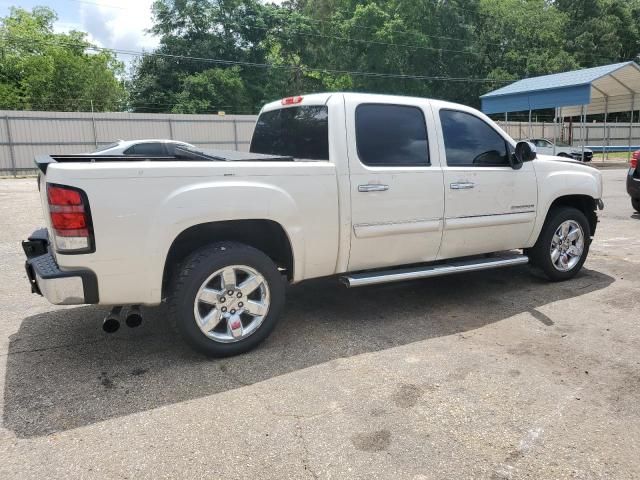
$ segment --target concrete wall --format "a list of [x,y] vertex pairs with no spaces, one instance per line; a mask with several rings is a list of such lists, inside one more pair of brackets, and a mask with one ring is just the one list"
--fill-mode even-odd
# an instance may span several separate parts
[[112,113],[10,111],[0,110],[0,175],[27,173],[35,168],[33,162],[35,156],[43,154],[81,153],[88,152],[119,139],[127,140],[153,138],[181,140],[203,148],[248,150],[250,141],[257,116],[247,115],[203,115]]

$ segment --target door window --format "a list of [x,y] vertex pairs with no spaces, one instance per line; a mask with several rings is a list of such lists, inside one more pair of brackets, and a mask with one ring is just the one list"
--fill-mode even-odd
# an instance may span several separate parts
[[428,145],[425,118],[422,110],[416,107],[395,105],[373,104],[361,104],[356,108],[355,117],[357,151],[362,163],[369,166],[388,166],[392,167],[423,166],[429,166]]
[[440,118],[443,132],[446,154],[447,166],[473,166],[477,167],[494,166],[510,166],[508,145],[504,138],[485,122],[477,117],[465,112],[450,110],[440,110]]

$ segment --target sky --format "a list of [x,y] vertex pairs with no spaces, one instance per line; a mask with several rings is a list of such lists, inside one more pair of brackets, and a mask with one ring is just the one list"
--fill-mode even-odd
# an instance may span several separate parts
[[[151,25],[151,6],[154,0],[32,0],[0,0],[0,16],[6,16],[11,6],[21,7],[29,10],[36,5],[48,6],[57,12],[59,18],[55,25],[56,31],[66,31],[74,29],[88,32],[89,40],[103,47],[132,50],[149,50],[158,45],[158,39],[145,32]],[[130,58],[120,58],[126,61]]]
[[[0,0],[0,17],[8,15],[10,6],[22,7],[29,10],[34,6],[41,5],[50,7],[57,12],[59,18],[55,26],[57,31],[67,31],[73,29],[88,32],[90,40],[102,47],[131,50],[149,50],[158,45],[158,39],[145,32],[151,25],[151,6],[154,0]],[[281,3],[283,0],[269,0],[274,3]]]

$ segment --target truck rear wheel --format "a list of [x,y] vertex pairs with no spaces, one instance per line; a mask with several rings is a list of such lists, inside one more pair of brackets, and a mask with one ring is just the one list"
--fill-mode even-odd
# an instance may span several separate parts
[[632,198],[631,200],[632,206],[636,212],[640,213],[640,198]]
[[211,245],[195,252],[185,260],[177,276],[172,294],[169,299],[169,309],[172,320],[187,343],[197,350],[209,356],[222,357],[240,354],[251,350],[264,340],[272,332],[284,303],[285,291],[284,281],[276,266],[268,256],[253,247],[233,242],[223,242]]
[[536,243],[528,252],[531,264],[541,269],[551,281],[561,281],[571,279],[579,272],[587,258],[591,237],[589,224],[586,217],[580,210],[570,207],[557,207],[550,211]]

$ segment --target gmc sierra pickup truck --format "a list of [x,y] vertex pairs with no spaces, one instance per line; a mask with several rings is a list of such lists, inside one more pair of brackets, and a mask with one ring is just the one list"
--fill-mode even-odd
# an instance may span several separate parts
[[487,116],[466,106],[428,99],[348,93],[330,93],[291,97],[266,105],[259,115],[249,152],[201,151],[177,148],[174,155],[165,157],[64,155],[39,157],[41,199],[47,224],[23,243],[31,289],[55,304],[98,304],[115,306],[104,329],[113,329],[122,308],[131,309],[131,325],[140,322],[138,306],[168,303],[171,316],[182,336],[196,349],[213,356],[235,355],[253,348],[272,332],[284,303],[286,284],[333,275],[352,287],[530,263],[554,281],[571,279],[583,267],[596,226],[598,209],[602,207],[602,179],[598,170],[569,159],[539,156],[529,142],[516,143]]

